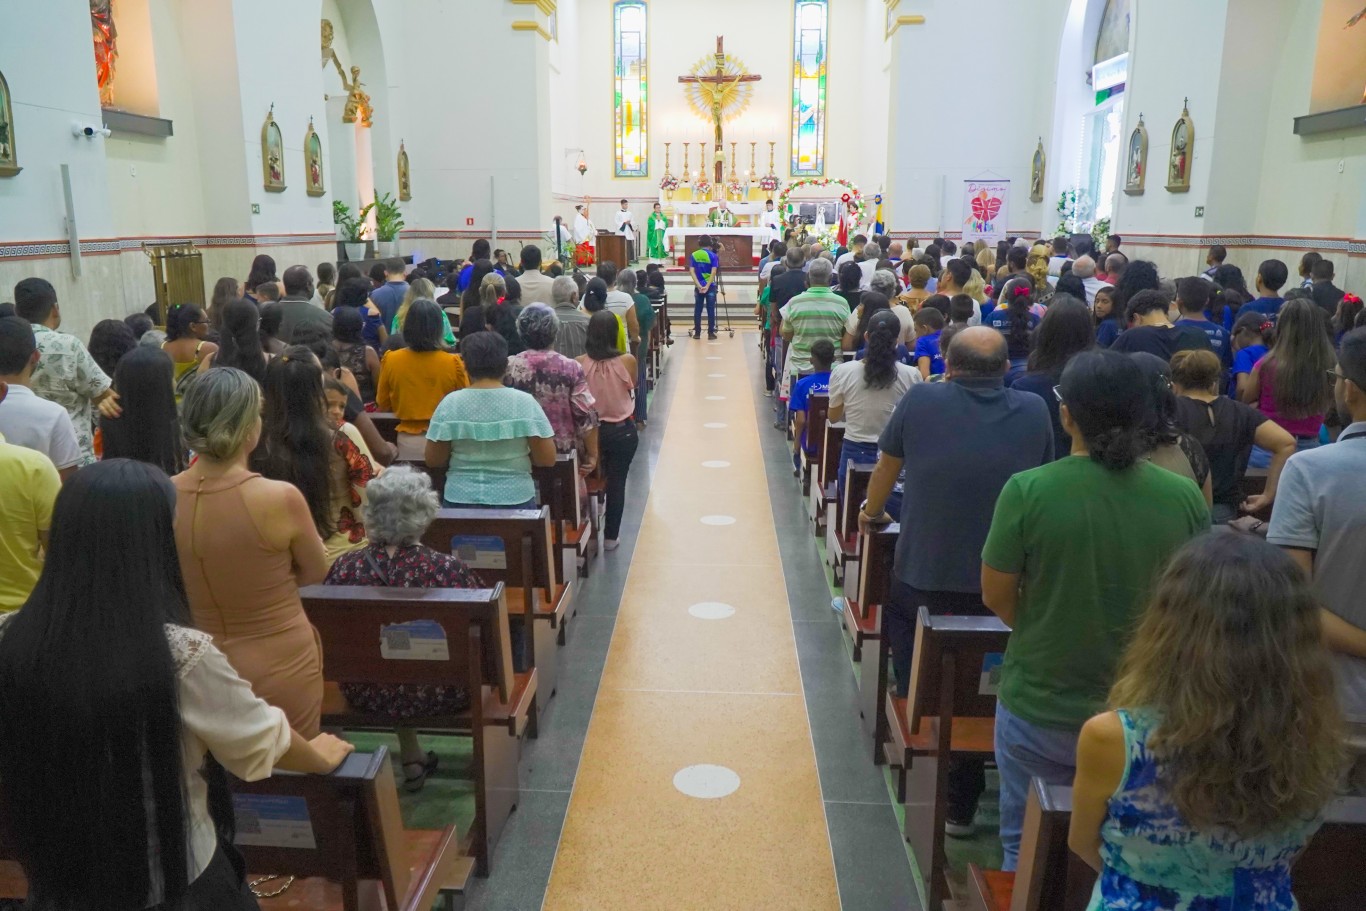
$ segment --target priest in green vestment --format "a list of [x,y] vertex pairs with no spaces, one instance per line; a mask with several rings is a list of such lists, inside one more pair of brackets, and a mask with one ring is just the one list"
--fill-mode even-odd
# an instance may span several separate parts
[[662,211],[660,203],[656,202],[647,223],[647,254],[649,259],[654,260],[667,259],[667,252],[665,246],[665,232],[669,226],[668,218]]

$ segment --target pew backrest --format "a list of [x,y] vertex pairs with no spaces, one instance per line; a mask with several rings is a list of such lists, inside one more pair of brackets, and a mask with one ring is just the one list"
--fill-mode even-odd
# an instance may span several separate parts
[[299,590],[304,609],[319,635],[324,659],[324,677],[330,682],[424,685],[457,685],[467,687],[475,713],[479,711],[481,686],[493,687],[503,703],[509,700],[513,687],[513,666],[507,607],[501,582],[488,589],[429,589],[386,587],[314,585]]
[[396,414],[389,412],[370,412],[369,417],[382,438],[391,443],[397,443],[397,426],[399,419]]
[[542,506],[535,509],[440,509],[423,538],[423,543],[441,552],[456,554],[486,582],[499,581],[507,586],[543,590],[547,601],[552,599],[555,584],[553,539],[549,507]]
[[940,703],[947,697],[953,698],[949,714],[960,717],[994,717],[996,709],[996,690],[994,683],[1011,630],[996,617],[932,615],[926,606],[920,605],[918,612],[907,705],[909,730],[918,732],[921,719],[946,714],[946,707]]
[[865,609],[870,606],[886,604],[890,596],[896,546],[900,530],[899,523],[893,523],[864,535],[861,548],[862,559],[860,564],[858,588],[859,600]]
[[805,432],[806,436],[806,448],[809,453],[814,453],[813,462],[818,465],[821,458],[821,443],[824,438],[825,429],[827,422],[829,399],[828,393],[816,393],[808,396],[808,403]]
[[568,523],[576,529],[585,522],[578,490],[578,476],[579,464],[576,452],[558,455],[554,466],[533,468],[533,477],[537,486],[539,502],[547,507],[552,521]]
[[831,422],[827,420],[823,437],[819,443],[820,487],[822,491],[835,481],[838,468],[839,453],[843,443],[846,425],[842,422]]

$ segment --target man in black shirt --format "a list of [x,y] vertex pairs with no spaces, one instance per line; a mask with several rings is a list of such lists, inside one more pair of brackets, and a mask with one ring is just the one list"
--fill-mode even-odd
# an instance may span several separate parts
[[1211,350],[1208,338],[1199,328],[1191,326],[1173,326],[1167,317],[1171,302],[1161,291],[1145,290],[1134,295],[1128,304],[1127,317],[1131,328],[1120,334],[1110,348],[1123,353],[1148,352],[1168,363],[1175,351],[1196,349]]

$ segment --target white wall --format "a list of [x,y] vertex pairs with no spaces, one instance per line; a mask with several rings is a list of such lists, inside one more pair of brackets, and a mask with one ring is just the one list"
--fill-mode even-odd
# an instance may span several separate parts
[[[1040,137],[1049,136],[1059,47],[1067,3],[1042,4],[989,0],[970,5],[951,0],[920,0],[909,10],[926,16],[924,25],[902,25],[893,36],[892,134],[886,206],[891,231],[920,235],[961,232],[963,180],[992,176],[1011,180],[1009,230],[1028,232],[1055,227],[1055,200],[1065,177],[1047,168],[1043,203],[1031,203],[1028,198],[1032,156]],[[980,94],[970,99],[962,97],[966,86],[981,86]],[[1008,102],[997,105],[995,89],[1005,92]]]

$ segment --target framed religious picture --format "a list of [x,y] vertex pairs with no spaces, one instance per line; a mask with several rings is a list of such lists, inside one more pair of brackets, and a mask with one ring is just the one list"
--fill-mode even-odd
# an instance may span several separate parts
[[409,159],[403,142],[401,139],[397,162],[398,190],[398,197],[400,201],[407,201],[411,199],[411,189]]
[[0,177],[9,177],[17,175],[21,170],[17,158],[15,131],[10,91],[3,74],[0,72]]
[[308,129],[306,133],[303,146],[305,158],[306,190],[307,195],[314,197],[322,196],[326,193],[323,174],[323,158],[320,138],[315,131],[312,118],[310,118]]
[[286,188],[284,173],[284,153],[282,133],[273,118],[273,103],[262,127],[261,147],[264,189],[269,192],[283,192]]
[[1188,111],[1188,98],[1183,107],[1182,115],[1173,128],[1169,156],[1167,190],[1176,193],[1182,193],[1190,190],[1193,161],[1194,128]]
[[1041,137],[1033,156],[1032,163],[1030,185],[1030,200],[1037,203],[1043,201],[1043,196],[1046,159]]
[[1123,191],[1129,195],[1143,195],[1146,176],[1146,165],[1148,154],[1148,135],[1141,113],[1139,122],[1132,134],[1129,141],[1126,159],[1126,178]]

